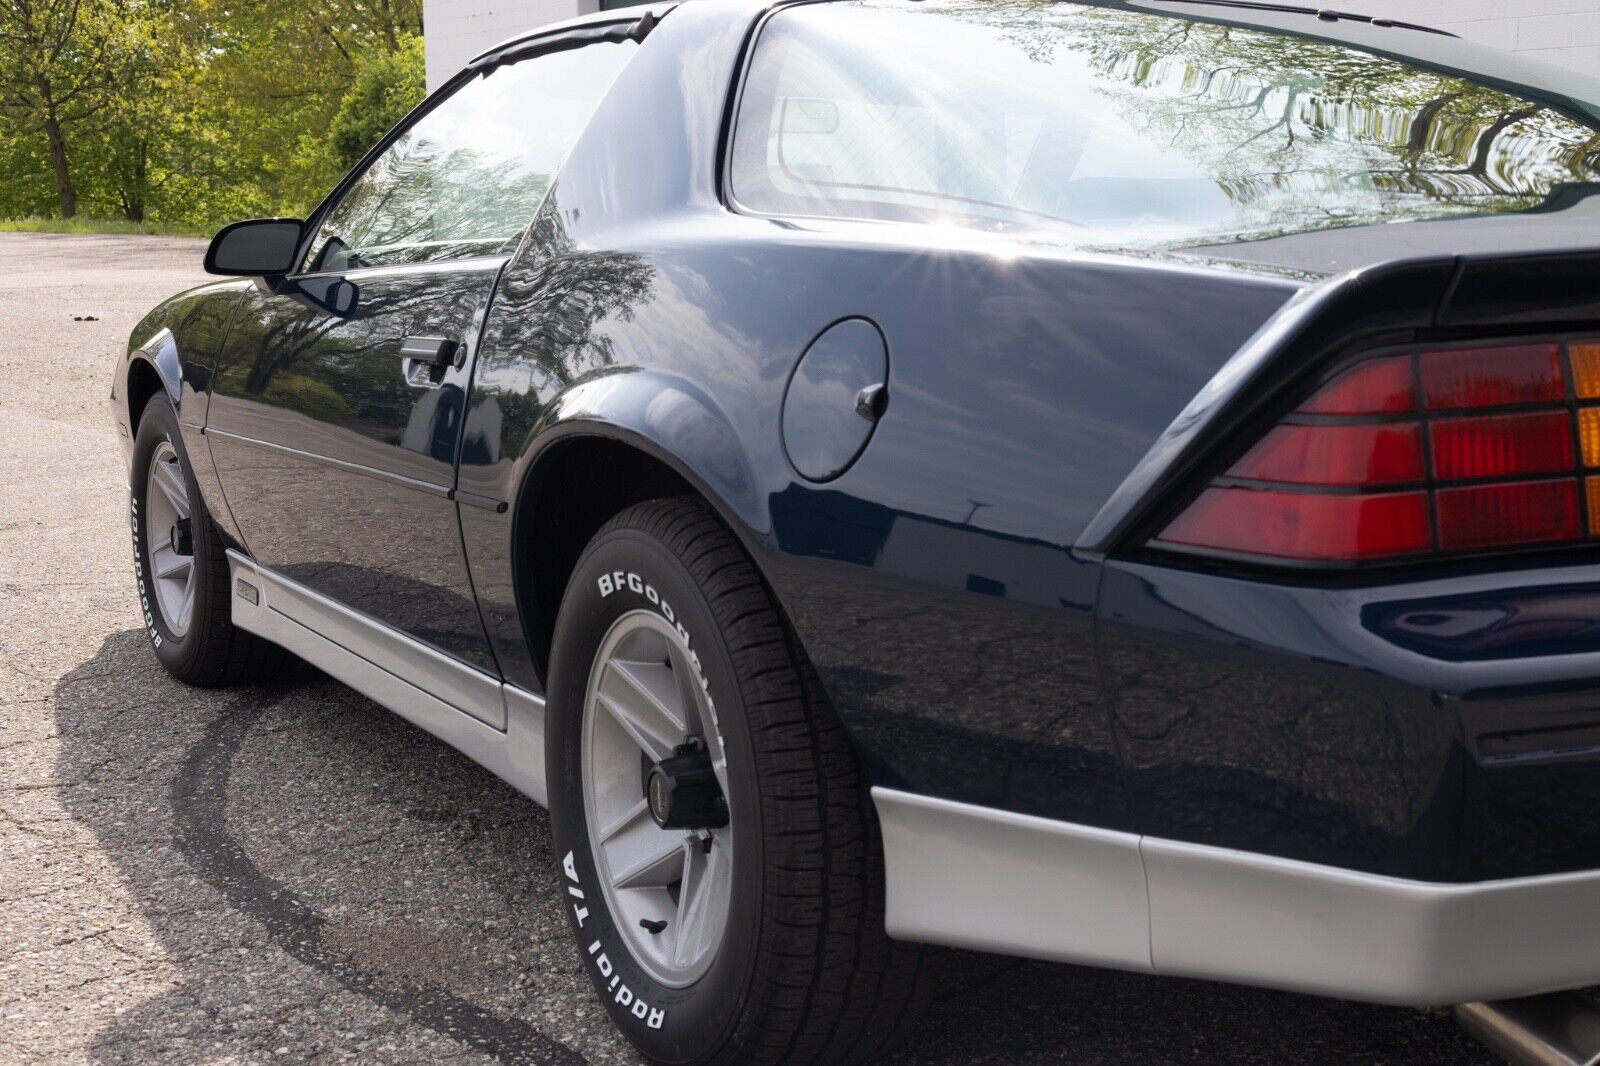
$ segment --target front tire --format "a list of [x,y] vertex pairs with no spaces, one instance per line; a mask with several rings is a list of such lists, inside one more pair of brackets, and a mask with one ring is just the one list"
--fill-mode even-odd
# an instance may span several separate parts
[[871,1059],[893,1043],[911,1019],[928,979],[923,948],[891,941],[884,932],[881,844],[865,780],[844,731],[758,574],[732,535],[698,499],[677,498],[642,503],[614,517],[593,539],[576,566],[560,610],[552,653],[546,739],[551,818],[568,912],[586,968],[615,1022],[650,1062],[678,1064],[851,1062]]
[[201,499],[172,404],[160,393],[147,403],[138,421],[130,473],[130,516],[136,582],[144,623],[157,658],[172,676],[190,685],[210,687],[232,684],[258,676],[282,661],[285,652],[232,625],[229,598],[230,573],[223,542]]

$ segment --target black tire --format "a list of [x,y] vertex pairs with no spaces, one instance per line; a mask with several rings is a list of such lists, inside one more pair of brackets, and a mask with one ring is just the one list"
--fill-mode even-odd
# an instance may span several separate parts
[[[614,1020],[648,1061],[666,1064],[844,1063],[871,1060],[896,1043],[915,1015],[931,979],[929,950],[890,940],[884,932],[882,848],[866,781],[846,734],[764,583],[735,538],[699,499],[681,497],[646,502],[618,514],[595,535],[575,567],[559,613],[552,652],[546,752],[551,820],[568,912],[586,969]],[[583,704],[596,654],[613,622],[632,610],[660,610],[663,602],[672,604],[715,700],[728,758],[728,803],[734,812],[733,889],[727,928],[711,968],[687,988],[671,988],[654,981],[634,959],[607,906],[589,844],[580,770]],[[618,571],[641,575],[640,590],[603,578]]]
[[[157,658],[172,676],[192,686],[217,687],[248,681],[281,667],[288,657],[281,649],[234,626],[231,621],[229,568],[223,542],[203,503],[170,400],[160,393],[147,402],[138,421],[130,475],[130,514],[135,575],[144,622]],[[162,614],[160,601],[151,588],[151,564],[144,522],[148,509],[148,470],[159,445],[169,443],[176,452],[191,504],[191,534],[196,585],[190,626],[180,636]]]

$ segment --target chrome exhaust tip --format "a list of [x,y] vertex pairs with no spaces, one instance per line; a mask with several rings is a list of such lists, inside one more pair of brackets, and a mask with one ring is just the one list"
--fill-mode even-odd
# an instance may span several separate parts
[[1559,992],[1543,995],[1502,1001],[1461,1004],[1452,1008],[1455,1018],[1465,1031],[1516,1066],[1600,1066],[1600,1013],[1591,1002],[1574,992]]

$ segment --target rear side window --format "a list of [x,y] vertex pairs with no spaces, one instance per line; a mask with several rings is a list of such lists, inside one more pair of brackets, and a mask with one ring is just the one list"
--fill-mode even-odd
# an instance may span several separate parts
[[307,259],[308,271],[341,271],[360,267],[453,260],[510,251],[531,219],[564,158],[637,45],[630,41],[598,44],[532,57],[469,81],[413,123],[346,192],[321,223]]
[[1334,226],[1531,209],[1572,185],[1600,180],[1600,138],[1593,120],[1491,86],[1333,43],[1277,32],[1211,24],[1167,15],[1036,0],[869,0],[800,6],[775,15],[762,32],[748,72],[735,128],[729,186],[737,203],[757,213],[943,223],[992,229],[1069,231],[1077,240],[1158,243],[1262,237]]

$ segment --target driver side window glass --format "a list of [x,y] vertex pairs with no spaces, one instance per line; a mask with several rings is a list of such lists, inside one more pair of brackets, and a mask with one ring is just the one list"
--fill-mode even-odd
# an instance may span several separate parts
[[637,45],[630,42],[596,44],[530,58],[469,81],[406,129],[347,191],[322,220],[303,268],[309,272],[338,272],[365,267],[455,260],[510,252],[531,219],[564,158]]

